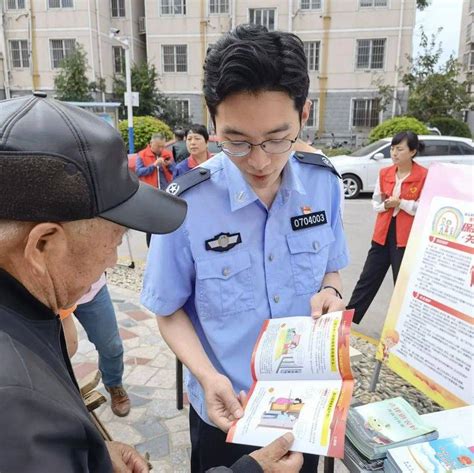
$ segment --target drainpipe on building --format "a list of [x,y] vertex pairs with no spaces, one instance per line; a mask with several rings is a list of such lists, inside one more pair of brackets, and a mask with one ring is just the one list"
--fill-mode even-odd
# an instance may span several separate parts
[[398,40],[395,70],[395,75],[393,96],[392,111],[392,119],[396,114],[397,102],[398,94],[397,90],[399,78],[400,61],[401,49],[402,35],[404,16],[405,0],[401,0],[401,4],[399,25]]
[[291,34],[293,27],[293,0],[288,0],[288,32],[290,32]]
[[322,21],[323,19],[323,33],[321,45],[321,60],[320,69],[318,77],[320,94],[319,95],[319,119],[318,134],[325,133],[325,117],[327,94],[327,89],[328,73],[327,69],[328,65],[329,39],[329,32],[331,25],[330,4],[331,0],[325,0],[323,4]]
[[90,2],[93,0],[88,0],[87,4],[88,10],[89,31],[90,51],[92,67],[92,76],[94,81],[96,81],[96,74],[95,63],[94,54],[92,26],[92,18],[91,7]]
[[236,26],[236,6],[237,0],[233,0],[232,2],[231,0],[231,29],[233,30]]
[[[206,36],[207,30],[207,21],[205,13],[205,8],[206,0],[200,0],[200,30],[201,52],[201,64],[204,64],[205,59],[206,55],[206,44],[207,40]],[[201,99],[202,115],[203,119],[202,123],[208,124],[208,114],[204,96],[205,95],[201,94]],[[204,74],[204,72],[201,67],[202,72],[200,73]],[[203,81],[203,75],[202,78]]]
[[[98,59],[99,69],[100,79],[104,79],[102,59],[102,50],[101,31],[100,18],[99,1],[95,0],[96,18],[97,37]],[[101,91],[101,98],[102,102],[106,102],[105,95],[105,91]]]
[[10,84],[10,72],[9,68],[8,55],[6,47],[5,19],[5,14],[3,5],[1,7],[1,26],[2,31],[1,38],[2,43],[3,57],[1,58],[3,66],[4,81],[5,99],[11,99]]
[[32,88],[33,91],[38,90],[39,86],[39,76],[37,64],[36,45],[35,17],[33,7],[33,0],[30,0],[28,9],[29,17],[28,26],[29,30],[28,34],[31,51],[31,62]]

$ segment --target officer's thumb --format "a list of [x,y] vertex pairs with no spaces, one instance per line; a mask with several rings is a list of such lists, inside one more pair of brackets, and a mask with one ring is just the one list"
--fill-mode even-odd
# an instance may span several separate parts
[[323,300],[320,299],[322,298],[313,298],[311,301],[311,317],[314,319],[318,318],[322,315],[323,311]]
[[286,455],[290,449],[294,441],[294,437],[292,433],[287,433],[280,437],[268,445],[266,448],[268,455],[272,460],[277,461]]
[[235,395],[232,389],[226,391],[223,395],[223,401],[225,405],[228,410],[234,417],[238,419],[243,416],[243,410],[241,405],[238,399]]

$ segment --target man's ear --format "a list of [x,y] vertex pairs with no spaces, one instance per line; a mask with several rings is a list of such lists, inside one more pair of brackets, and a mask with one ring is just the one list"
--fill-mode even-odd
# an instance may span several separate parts
[[47,270],[47,264],[49,259],[54,255],[66,251],[67,247],[67,239],[63,228],[60,224],[52,222],[38,223],[32,228],[27,236],[24,252],[24,256],[30,267],[32,272],[39,276],[44,275]]
[[307,99],[303,107],[303,109],[301,115],[301,128],[304,128],[308,119],[310,115],[312,104],[311,100]]

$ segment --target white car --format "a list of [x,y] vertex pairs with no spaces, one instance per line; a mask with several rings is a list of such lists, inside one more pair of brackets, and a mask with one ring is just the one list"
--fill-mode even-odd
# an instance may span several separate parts
[[[356,198],[362,192],[373,192],[380,169],[392,165],[392,161],[390,157],[391,138],[384,138],[348,155],[331,157],[330,160],[343,178],[345,198],[350,199]],[[419,139],[425,144],[425,149],[415,157],[416,162],[426,167],[434,163],[474,164],[474,145],[472,139],[448,136],[420,135]]]

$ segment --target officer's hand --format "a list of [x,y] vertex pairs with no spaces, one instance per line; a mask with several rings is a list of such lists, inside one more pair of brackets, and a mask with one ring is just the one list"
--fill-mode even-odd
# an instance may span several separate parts
[[233,422],[243,416],[243,408],[239,397],[235,394],[231,383],[227,377],[217,373],[204,381],[203,385],[208,414],[211,421],[219,428],[226,433],[229,430]]
[[134,448],[124,443],[113,441],[108,441],[106,444],[112,463],[114,473],[148,473],[149,469],[147,463]]
[[312,296],[310,303],[311,303],[311,316],[315,319],[326,313],[344,310],[345,306],[344,302],[337,296],[335,294],[333,289],[329,288],[322,290],[318,293]]
[[288,452],[293,442],[294,438],[293,434],[287,432],[285,435],[277,439],[267,446],[251,453],[250,456],[257,461],[265,473],[295,473],[299,472],[303,464],[303,457],[302,453]]

